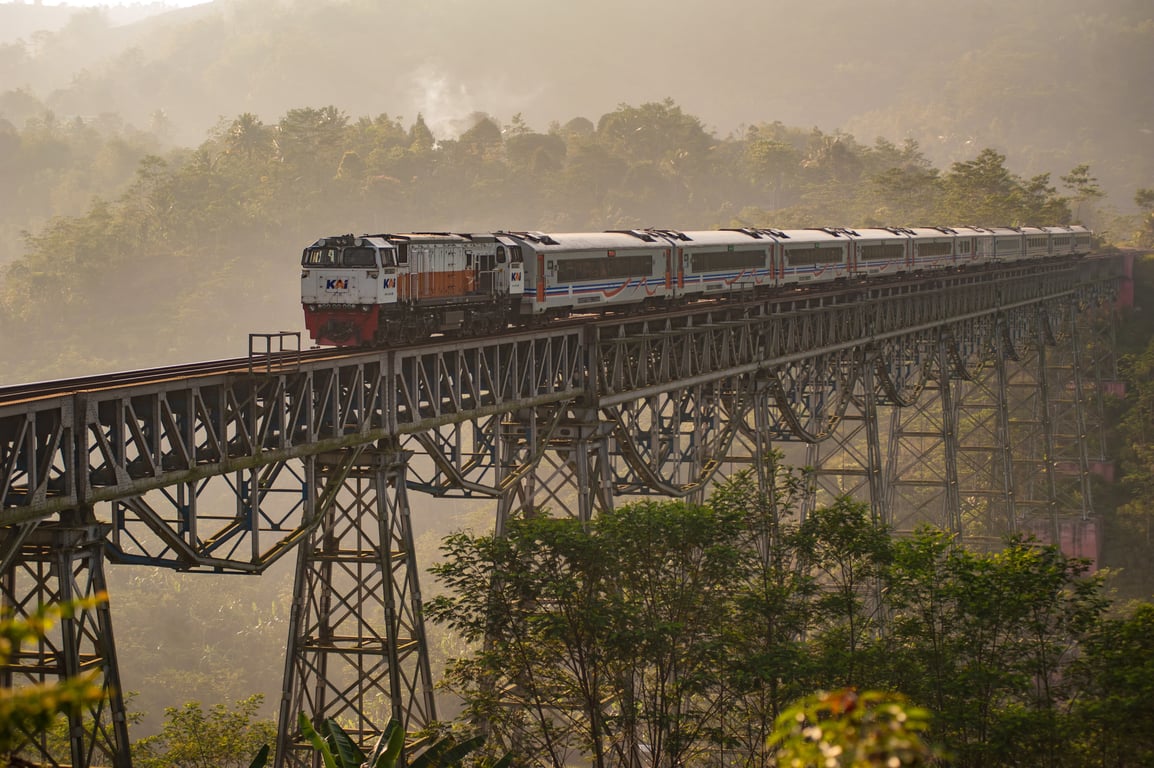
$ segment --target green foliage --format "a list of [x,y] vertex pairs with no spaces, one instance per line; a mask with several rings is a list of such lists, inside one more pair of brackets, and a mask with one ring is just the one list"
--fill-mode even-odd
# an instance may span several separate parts
[[1149,248],[1154,248],[1154,189],[1142,188],[1135,193],[1134,201],[1141,211],[1141,224],[1136,238],[1138,247]]
[[[1119,578],[1131,595],[1144,596],[1154,593],[1154,577],[1147,566],[1149,547],[1154,541],[1154,341],[1144,341],[1144,348],[1121,357],[1118,368],[1126,387],[1126,394],[1121,415],[1115,420],[1114,435],[1115,452],[1120,464],[1122,497],[1109,521],[1113,537],[1117,540],[1115,564],[1125,569]],[[1151,264],[1139,262],[1136,279],[1140,281],[1150,274]]]
[[266,744],[260,748],[249,765],[249,768],[264,768],[267,764],[271,749],[270,745]]
[[1090,633],[1073,671],[1085,683],[1085,693],[1076,703],[1073,721],[1083,734],[1078,743],[1078,751],[1085,764],[1095,763],[1116,766],[1142,766],[1154,764],[1154,709],[1149,705],[1154,699],[1154,604],[1144,603],[1129,606],[1124,614],[1104,621]]
[[[484,746],[485,736],[479,735],[460,741],[450,736],[442,737],[426,747],[419,755],[406,761],[404,753],[405,732],[395,720],[390,719],[371,754],[366,756],[337,722],[327,717],[315,729],[309,718],[302,712],[299,717],[298,727],[320,755],[325,768],[390,768],[404,764],[412,768],[454,768],[461,765],[464,758]],[[507,756],[494,764],[493,768],[507,768],[512,758]]]
[[[943,178],[944,191],[942,213],[948,214],[944,220],[980,226],[1043,226],[1067,223],[1071,216],[1068,205],[1050,184],[1048,173],[1025,179],[1019,178],[1005,167],[1006,156],[991,149],[985,149],[973,160],[954,163],[949,174]],[[1080,169],[1084,176],[1088,166]]]
[[871,691],[858,693],[851,688],[825,693],[816,693],[798,702],[783,713],[770,740],[771,746],[776,749],[777,765],[787,768],[898,768],[904,766],[925,766],[938,764],[940,756],[923,738],[929,729],[930,717],[929,711],[910,705],[905,696]]
[[[929,529],[894,540],[864,506],[843,498],[797,522],[791,517],[805,482],[773,455],[758,464],[763,492],[749,470],[722,484],[702,509],[674,502],[628,505],[589,522],[540,518],[513,522],[505,538],[456,534],[444,540],[445,562],[434,570],[448,591],[426,606],[432,620],[456,630],[474,645],[472,653],[451,663],[447,682],[467,702],[466,718],[489,725],[495,737],[530,759],[561,764],[580,755],[599,766],[644,753],[660,764],[712,760],[723,754],[765,766],[774,758],[766,742],[791,702],[812,691],[853,684],[865,690],[899,690],[937,712],[930,734],[955,756],[958,766],[1012,766],[1016,755],[1032,754],[1040,764],[1058,766],[1091,739],[1077,727],[1075,707],[1092,690],[1096,667],[1080,650],[1108,647],[1102,621],[1106,605],[1101,578],[1086,576],[1087,563],[1031,540],[1009,539],[1000,552],[976,553],[959,548],[947,534]],[[884,714],[868,722],[878,733],[850,732],[864,744],[902,746],[882,739],[887,727],[901,725]],[[888,703],[876,712],[897,713]]]
[[432,569],[451,592],[426,604],[428,617],[461,632],[469,641],[486,641],[473,658],[457,660],[448,671],[449,684],[466,697],[471,717],[487,721],[505,744],[528,756],[563,764],[573,750],[584,751],[599,764],[621,760],[643,748],[659,760],[682,761],[709,737],[708,725],[725,706],[729,696],[712,685],[711,673],[729,662],[731,647],[727,627],[732,595],[748,572],[740,543],[745,528],[740,514],[672,503],[637,503],[603,514],[584,527],[578,520],[539,518],[512,522],[505,538],[457,534],[444,540],[445,562]]
[[830,686],[853,686],[862,684],[863,667],[870,668],[867,650],[870,638],[880,629],[876,614],[882,569],[890,558],[891,539],[885,527],[875,523],[869,505],[842,496],[829,507],[816,510],[800,525],[792,542],[802,568],[814,575],[822,587],[814,602],[818,611],[815,625],[821,630],[815,643],[822,657],[821,666]]
[[[97,669],[74,677],[47,684],[0,688],[0,754],[7,755],[20,747],[30,736],[50,728],[59,715],[77,715],[86,707],[99,703],[105,696]],[[0,664],[7,664],[20,650],[23,643],[45,637],[58,619],[73,617],[76,611],[89,610],[104,602],[108,598],[102,594],[89,598],[56,605],[41,606],[24,620],[7,614],[0,616]]]
[[237,702],[232,709],[218,703],[207,710],[198,702],[192,700],[179,707],[166,708],[164,726],[158,734],[140,739],[134,745],[134,763],[145,768],[244,768],[254,761],[246,756],[258,754],[263,746],[275,740],[276,728],[272,720],[262,720],[257,717],[264,697],[255,695]]
[[895,543],[893,559],[885,581],[891,617],[887,656],[891,661],[892,685],[932,707],[936,714],[935,735],[954,752],[959,765],[1000,764],[1003,755],[1027,750],[1045,764],[1057,764],[1057,755],[1070,746],[1067,706],[1078,699],[1079,690],[1066,670],[1106,609],[1100,578],[1086,577],[1086,562],[1065,557],[1057,548],[1018,538],[1010,539],[1000,553],[978,554],[954,546],[948,535],[925,529]]

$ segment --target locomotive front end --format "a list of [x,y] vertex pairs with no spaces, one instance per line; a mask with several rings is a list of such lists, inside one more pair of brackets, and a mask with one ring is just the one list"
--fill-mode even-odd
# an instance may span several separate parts
[[397,300],[396,267],[389,265],[387,243],[377,238],[343,235],[320,239],[304,250],[302,257],[301,298],[307,328],[313,341],[320,345],[353,346],[371,343],[377,335],[382,305],[395,304]]

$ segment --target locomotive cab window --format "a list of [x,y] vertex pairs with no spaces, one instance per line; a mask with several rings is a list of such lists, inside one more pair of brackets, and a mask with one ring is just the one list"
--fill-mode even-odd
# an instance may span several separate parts
[[505,246],[498,245],[496,249],[496,259],[497,263],[501,264],[505,263],[507,258]]
[[351,247],[343,249],[342,258],[342,265],[350,267],[377,267],[375,251],[373,248],[365,247]]
[[315,248],[309,248],[304,251],[302,262],[302,266],[335,266],[338,262],[338,252],[336,248],[320,247]]

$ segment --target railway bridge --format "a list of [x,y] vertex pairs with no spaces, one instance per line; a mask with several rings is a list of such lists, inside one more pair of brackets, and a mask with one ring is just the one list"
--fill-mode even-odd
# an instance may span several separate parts
[[[992,545],[1008,532],[1031,531],[1080,555],[1094,555],[1093,476],[1108,466],[1101,434],[1102,397],[1113,385],[1112,320],[1124,270],[1119,256],[1097,257],[787,291],[751,300],[719,299],[662,312],[586,319],[488,338],[446,339],[382,350],[300,350],[296,335],[254,335],[248,356],[214,363],[0,388],[0,600],[15,613],[104,591],[107,567],[145,563],[184,571],[259,573],[290,554],[297,564],[280,713],[276,765],[312,765],[313,755],[294,728],[299,713],[337,718],[364,744],[393,716],[413,731],[436,718],[410,512],[414,494],[490,500],[498,533],[510,517],[544,511],[587,518],[627,497],[651,493],[700,500],[715,477],[746,466],[768,484],[766,456],[778,448],[813,470],[803,513],[843,493],[869,501],[876,518],[900,531],[932,523],[972,546]],[[29,733],[23,753],[50,765],[131,765],[111,607],[103,604],[77,613],[0,669],[4,686],[50,681],[93,668],[110,695],[71,720],[69,755],[51,754],[44,736]]]

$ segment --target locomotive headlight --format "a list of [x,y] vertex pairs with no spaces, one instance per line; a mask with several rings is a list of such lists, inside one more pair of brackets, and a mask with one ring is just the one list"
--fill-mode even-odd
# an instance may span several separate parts
[[380,273],[376,270],[371,270],[367,272],[368,277],[376,279]]
[[308,277],[310,273],[308,270],[302,270],[301,274],[301,278],[303,279]]

